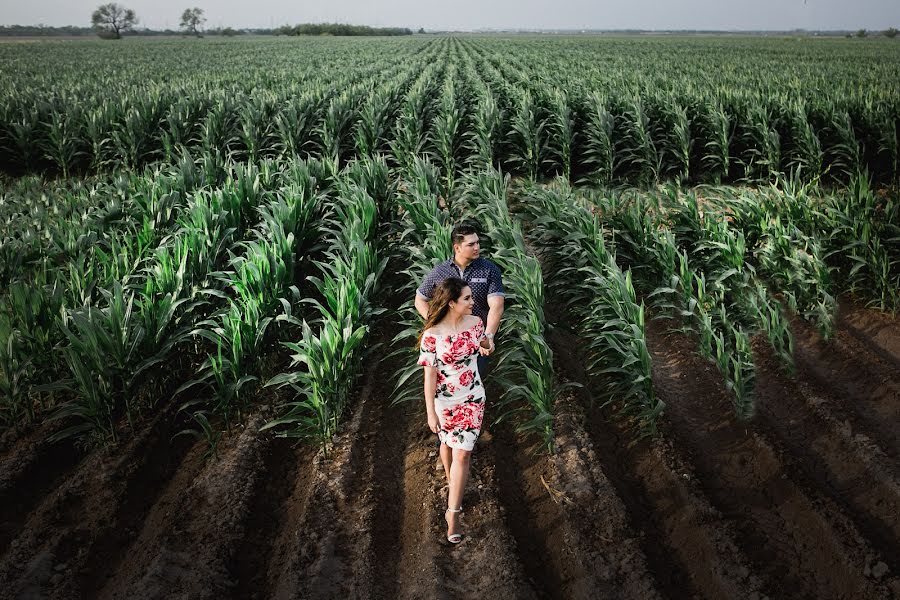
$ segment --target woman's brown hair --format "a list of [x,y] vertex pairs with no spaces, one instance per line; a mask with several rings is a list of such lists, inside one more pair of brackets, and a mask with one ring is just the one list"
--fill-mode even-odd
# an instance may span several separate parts
[[470,286],[467,282],[459,278],[451,277],[445,280],[436,286],[429,304],[428,315],[417,339],[417,347],[420,346],[422,337],[425,331],[439,323],[446,315],[449,310],[449,302],[458,300],[465,288]]

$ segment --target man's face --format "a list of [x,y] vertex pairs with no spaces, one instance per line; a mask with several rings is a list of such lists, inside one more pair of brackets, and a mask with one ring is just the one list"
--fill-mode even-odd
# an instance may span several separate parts
[[479,257],[480,251],[480,244],[478,234],[471,234],[466,236],[461,243],[454,245],[454,250],[457,258],[469,261],[471,261]]

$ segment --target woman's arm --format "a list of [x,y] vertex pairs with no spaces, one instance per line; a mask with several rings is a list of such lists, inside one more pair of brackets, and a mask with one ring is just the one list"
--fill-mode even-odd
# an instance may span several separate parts
[[436,412],[434,402],[436,392],[437,380],[437,369],[434,367],[424,366],[424,393],[429,427],[433,433],[439,432],[439,423]]

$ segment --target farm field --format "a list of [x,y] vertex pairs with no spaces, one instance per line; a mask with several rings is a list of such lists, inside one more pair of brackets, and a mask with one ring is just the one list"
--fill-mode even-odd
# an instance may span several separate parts
[[[900,596],[900,177],[900,45],[887,40],[720,38],[418,36],[388,39],[127,40],[121,44],[82,41],[0,45],[0,176],[0,598],[476,598],[892,598]],[[488,382],[488,425],[477,443],[464,502],[462,547],[444,543],[446,491],[434,436],[427,430],[414,342],[419,320],[411,299],[425,272],[450,254],[449,228],[464,218],[478,222],[485,254],[502,268],[508,301]]]

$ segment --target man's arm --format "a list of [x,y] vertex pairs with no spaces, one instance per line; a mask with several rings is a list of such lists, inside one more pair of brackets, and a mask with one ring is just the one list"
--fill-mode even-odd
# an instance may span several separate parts
[[503,307],[505,299],[501,294],[492,296],[488,296],[488,321],[485,327],[485,333],[491,334],[491,352],[494,351],[494,336],[500,328],[500,319],[503,315]]
[[[489,310],[486,323],[486,334],[490,334],[491,337],[497,333],[504,310],[504,305],[505,299],[501,271],[493,264],[489,278],[487,299]],[[492,342],[491,352],[494,348]]]
[[427,319],[429,305],[429,301],[424,297],[417,291],[415,298],[415,307],[418,312],[422,317],[423,319]]
[[486,333],[489,333],[493,335],[498,331],[502,315],[503,315],[505,302],[505,297],[499,293],[495,295],[492,295],[487,298],[489,309],[486,326]]

